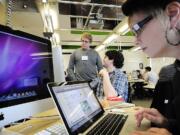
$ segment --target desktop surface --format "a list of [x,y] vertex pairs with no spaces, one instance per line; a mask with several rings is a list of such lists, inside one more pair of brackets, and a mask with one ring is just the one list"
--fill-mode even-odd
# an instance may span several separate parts
[[[20,133],[24,135],[31,135],[43,130],[47,128],[56,123],[61,122],[62,122],[59,117],[46,118],[46,117],[39,119],[35,119],[35,117],[51,116],[55,116],[58,115],[58,111],[55,109],[51,109],[51,110],[41,113],[35,116],[34,115],[34,119],[32,119],[24,123],[14,126],[8,128],[8,130]],[[120,133],[122,135],[126,135],[130,133],[135,130],[144,130],[150,127],[150,123],[146,120],[144,120],[141,127],[139,128],[136,127],[136,121],[134,116],[135,110],[135,108],[133,107],[123,108],[123,113],[128,114],[128,117]],[[109,111],[111,110],[106,110]]]
[[4,128],[1,130],[0,131],[0,135],[23,135],[17,132],[10,131]]

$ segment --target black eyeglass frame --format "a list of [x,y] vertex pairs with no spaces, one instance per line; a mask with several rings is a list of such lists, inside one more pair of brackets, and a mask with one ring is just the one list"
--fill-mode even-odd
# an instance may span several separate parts
[[150,15],[148,16],[141,21],[137,23],[134,25],[133,24],[132,31],[137,37],[138,33],[140,33],[146,23],[147,24],[151,19],[152,21],[153,17],[154,16]]

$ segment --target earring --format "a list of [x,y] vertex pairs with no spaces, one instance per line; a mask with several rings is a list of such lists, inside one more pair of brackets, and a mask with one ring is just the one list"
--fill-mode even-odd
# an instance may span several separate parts
[[165,37],[168,43],[173,46],[177,46],[180,45],[180,30],[176,28],[172,28],[170,29],[166,29],[166,33]]

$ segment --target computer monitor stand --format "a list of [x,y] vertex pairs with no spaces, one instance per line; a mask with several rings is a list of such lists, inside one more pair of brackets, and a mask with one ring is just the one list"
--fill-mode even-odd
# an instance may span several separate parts
[[4,128],[0,128],[0,135],[22,135],[22,134],[15,132],[10,131]]

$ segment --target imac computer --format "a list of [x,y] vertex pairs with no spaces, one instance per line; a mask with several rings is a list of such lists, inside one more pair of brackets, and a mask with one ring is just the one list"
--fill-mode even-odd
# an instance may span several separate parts
[[52,54],[52,50],[50,41],[46,39],[42,38],[20,31],[13,30],[8,27],[0,25],[0,129],[7,125],[11,123],[31,116],[34,114],[53,108],[53,103],[47,88],[46,83],[54,81],[53,63]]

